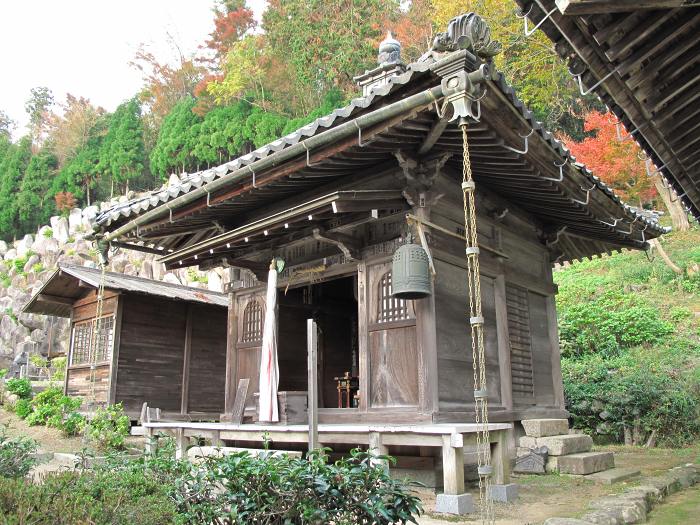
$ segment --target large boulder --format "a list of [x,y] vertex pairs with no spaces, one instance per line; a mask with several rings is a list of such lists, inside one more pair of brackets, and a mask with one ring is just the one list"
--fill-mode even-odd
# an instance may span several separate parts
[[164,276],[162,280],[167,283],[178,284],[178,285],[182,284],[181,282],[178,278],[174,273],[169,272],[164,275]]
[[30,250],[34,242],[34,237],[30,234],[26,234],[22,239],[17,242],[15,246],[17,253],[18,257],[25,257]]
[[7,244],[4,240],[0,240],[0,256],[4,256],[5,254],[8,250],[9,249]]
[[153,263],[149,260],[144,260],[141,265],[139,272],[139,277],[147,279],[153,279]]
[[223,292],[223,282],[221,277],[216,270],[212,270],[207,273],[207,286],[210,291]]
[[83,230],[82,221],[82,210],[79,208],[75,208],[70,211],[68,218],[69,233],[74,234]]
[[50,222],[53,234],[53,238],[57,240],[59,243],[64,244],[67,242],[70,236],[68,222],[66,218],[58,216],[54,216],[50,218]]
[[17,254],[17,250],[13,248],[11,248],[6,251],[4,256],[4,260],[9,261],[16,259],[18,255]]
[[32,246],[32,251],[42,256],[45,256],[50,253],[56,253],[59,249],[59,244],[57,240],[52,237],[47,237],[43,235],[38,235],[34,242]]
[[34,266],[38,264],[40,261],[40,257],[36,254],[32,254],[29,258],[25,264],[23,270],[26,274],[32,271]]

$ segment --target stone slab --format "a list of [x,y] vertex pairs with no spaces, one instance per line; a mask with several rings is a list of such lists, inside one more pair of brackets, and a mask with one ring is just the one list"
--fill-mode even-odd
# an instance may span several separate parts
[[543,525],[592,525],[591,522],[586,521],[578,519],[570,518],[560,518],[556,517],[554,518],[550,518],[545,521]]
[[633,468],[613,468],[587,475],[586,479],[589,479],[601,484],[605,484],[609,485],[629,480],[637,477],[641,474],[640,470]]
[[585,434],[568,434],[562,435],[543,437],[538,438],[529,436],[524,436],[519,439],[519,447],[532,448],[546,446],[550,456],[560,456],[590,451],[593,444],[591,437]]
[[545,437],[569,434],[568,419],[531,419],[529,420],[522,420],[521,422],[527,436],[534,437]]
[[507,503],[515,501],[518,497],[518,484],[493,484],[489,485],[488,496],[492,501]]
[[614,467],[614,457],[612,452],[586,452],[562,456],[557,459],[558,472],[566,474],[586,475],[610,469]]
[[460,515],[469,514],[474,512],[474,506],[472,496],[468,493],[458,495],[438,494],[436,499],[435,512],[440,513]]

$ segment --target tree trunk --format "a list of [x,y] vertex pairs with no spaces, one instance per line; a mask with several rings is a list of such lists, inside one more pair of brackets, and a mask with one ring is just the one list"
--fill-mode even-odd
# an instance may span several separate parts
[[649,242],[652,247],[657,251],[659,255],[662,259],[672,271],[678,275],[683,275],[683,270],[674,263],[667,254],[661,245],[658,239],[651,239]]
[[668,211],[672,221],[673,229],[677,231],[686,231],[690,229],[690,225],[687,214],[683,207],[682,203],[675,192],[665,181],[661,175],[658,173],[652,176],[652,180]]

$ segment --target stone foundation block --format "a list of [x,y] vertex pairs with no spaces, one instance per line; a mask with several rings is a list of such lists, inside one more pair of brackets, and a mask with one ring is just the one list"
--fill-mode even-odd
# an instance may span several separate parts
[[583,452],[559,457],[557,463],[559,472],[567,474],[586,475],[610,469],[614,467],[614,457],[612,452]]
[[579,519],[569,518],[562,518],[557,517],[553,518],[550,518],[545,521],[543,525],[592,525],[591,522],[585,521]]
[[534,437],[544,437],[568,434],[569,430],[568,425],[568,420],[564,419],[533,419],[521,421],[524,429],[527,436]]
[[458,495],[438,494],[436,499],[435,512],[442,513],[460,515],[468,514],[474,512],[474,506],[472,496],[468,493]]
[[627,481],[640,475],[640,470],[632,468],[611,468],[611,469],[595,473],[588,475],[587,479],[590,479],[598,483],[610,485],[616,483]]
[[580,518],[586,522],[598,525],[623,525],[622,513],[616,509],[612,511],[607,511],[599,510],[587,513]]
[[489,486],[488,497],[493,501],[508,503],[516,500],[518,496],[518,484],[493,484]]
[[519,439],[519,446],[525,448],[533,448],[546,446],[550,456],[559,456],[590,451],[593,443],[590,436],[583,434],[568,434],[562,435],[534,438],[536,437],[524,436]]

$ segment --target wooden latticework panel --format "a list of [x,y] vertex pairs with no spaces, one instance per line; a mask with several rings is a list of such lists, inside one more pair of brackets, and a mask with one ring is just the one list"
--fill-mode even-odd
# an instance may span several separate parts
[[263,308],[258,300],[252,299],[254,300],[249,301],[245,308],[243,318],[243,327],[241,341],[245,343],[260,341],[262,340],[263,324],[264,320],[263,313]]
[[528,291],[523,288],[508,284],[506,288],[506,295],[511,364],[512,390],[514,401],[533,402],[534,398],[534,389],[532,355],[532,347],[530,327]]
[[377,318],[377,323],[385,323],[404,320],[412,318],[409,309],[407,301],[403,299],[399,299],[392,297],[392,274],[390,270],[382,276],[379,282],[379,310]]
[[93,319],[77,322],[73,326],[73,333],[71,351],[71,365],[77,365],[102,362],[107,360],[111,357],[114,338],[114,315],[101,317],[98,324],[98,333],[94,334],[96,321],[97,320]]

